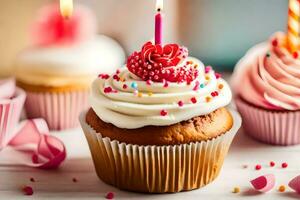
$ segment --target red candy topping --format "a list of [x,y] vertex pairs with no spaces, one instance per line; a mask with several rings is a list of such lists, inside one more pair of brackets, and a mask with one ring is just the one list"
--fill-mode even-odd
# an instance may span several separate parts
[[161,116],[165,116],[169,113],[167,111],[163,109],[164,110],[161,110],[160,114]]
[[141,52],[135,52],[130,56],[127,61],[127,66],[130,72],[134,74],[139,77],[145,81],[151,80],[157,82],[161,82],[165,81],[172,82],[190,82],[194,80],[198,75],[198,70],[189,64],[178,67],[177,65],[187,57],[188,53],[187,49],[176,44],[170,44],[163,46],[159,45],[155,45],[148,41],[142,48]]
[[26,195],[30,195],[28,196],[33,195],[33,188],[29,186],[24,186],[22,189],[22,190],[25,196]]
[[114,197],[114,193],[112,192],[108,192],[106,195],[106,199],[113,199]]

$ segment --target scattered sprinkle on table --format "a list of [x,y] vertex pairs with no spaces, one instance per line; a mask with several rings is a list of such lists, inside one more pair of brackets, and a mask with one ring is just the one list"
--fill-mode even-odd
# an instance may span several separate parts
[[281,168],[287,168],[288,166],[289,165],[285,162],[284,163],[283,162],[281,166],[283,167]]
[[278,189],[279,192],[285,192],[286,188],[284,185],[280,185]]
[[240,192],[240,188],[238,187],[234,187],[232,193],[239,193]]
[[29,195],[27,196],[33,195],[33,188],[30,186],[23,186],[22,190],[24,194],[25,195]]
[[106,195],[106,199],[113,199],[114,197],[114,193],[112,192],[108,192]]
[[262,166],[258,164],[255,166],[255,170],[259,170],[263,167]]

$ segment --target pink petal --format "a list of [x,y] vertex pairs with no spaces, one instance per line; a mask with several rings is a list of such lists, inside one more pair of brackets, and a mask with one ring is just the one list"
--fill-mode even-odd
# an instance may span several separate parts
[[288,187],[290,187],[298,193],[300,193],[300,175],[297,176],[290,181],[288,185],[290,186]]
[[256,178],[250,181],[255,190],[257,190],[261,192],[267,192],[269,191],[274,187],[275,183],[275,176],[272,174],[266,174],[268,175],[264,175]]

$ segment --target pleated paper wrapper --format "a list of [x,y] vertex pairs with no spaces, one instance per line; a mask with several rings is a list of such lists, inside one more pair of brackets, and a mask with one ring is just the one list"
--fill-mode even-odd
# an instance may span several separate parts
[[246,133],[255,139],[260,141],[266,143],[274,145],[285,145],[283,146],[291,145],[300,144],[300,111],[270,111],[255,107],[249,104],[243,100],[238,97],[235,102],[238,110],[243,118],[243,127]]
[[26,96],[24,91],[21,89],[17,88],[16,91],[15,96],[10,99],[4,99],[0,100],[0,150],[5,146],[6,146],[9,141],[14,137],[15,132],[13,131],[14,129],[17,125],[19,121],[20,117],[23,107],[25,99]]
[[106,183],[125,190],[150,193],[168,193],[191,190],[202,187],[213,181],[218,176],[231,143],[241,124],[241,119],[237,112],[231,111],[234,118],[234,124],[231,130],[224,134],[212,140],[180,145],[168,146],[146,146],[121,143],[116,140],[112,141],[107,137],[103,137],[88,125],[85,120],[86,112],[82,113],[80,117],[80,121],[88,142],[98,177]]
[[79,126],[78,117],[82,111],[88,108],[88,97],[89,93],[86,89],[82,91],[60,92],[27,92],[27,96],[25,104],[26,113],[28,118],[44,118],[48,125],[51,130],[61,130],[73,128]]

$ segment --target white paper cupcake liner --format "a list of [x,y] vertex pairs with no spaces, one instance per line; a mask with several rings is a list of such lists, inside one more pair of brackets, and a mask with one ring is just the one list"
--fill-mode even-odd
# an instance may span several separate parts
[[15,96],[10,99],[0,99],[0,150],[5,146],[7,145],[10,140],[14,137],[15,132],[13,131],[17,125],[22,111],[26,95],[25,96],[25,92],[21,89],[17,88],[15,94]]
[[146,146],[121,143],[115,140],[111,141],[107,136],[103,138],[101,134],[97,132],[86,123],[86,112],[83,112],[80,117],[80,122],[89,144],[96,171],[100,179],[107,183],[115,186],[121,189],[140,192],[157,193],[177,192],[181,191],[190,190],[202,187],[213,181],[218,175],[233,138],[241,125],[241,118],[237,112],[231,111],[234,119],[234,123],[232,129],[226,133],[211,140],[187,144],[168,146]]
[[26,113],[28,118],[44,118],[48,125],[51,130],[60,130],[72,128],[79,126],[78,117],[82,111],[88,108],[88,98],[89,92],[86,90],[82,91],[60,92],[27,92],[27,96],[25,104]]
[[269,144],[278,145],[291,145],[300,144],[300,111],[270,111],[255,107],[249,104],[243,100],[238,97],[235,102],[238,110],[243,118],[243,126],[246,133],[255,139]]

